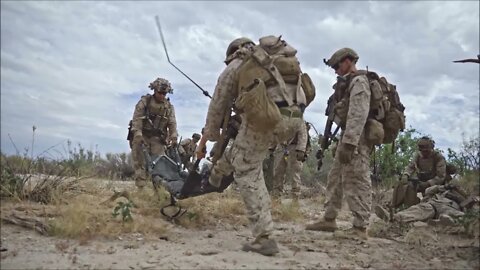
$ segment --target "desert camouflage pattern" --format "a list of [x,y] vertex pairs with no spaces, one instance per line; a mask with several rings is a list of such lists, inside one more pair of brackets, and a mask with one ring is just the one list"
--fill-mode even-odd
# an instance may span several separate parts
[[[135,177],[135,182],[136,186],[141,187],[145,186],[147,182],[148,177],[146,171],[145,164],[144,155],[142,151],[141,142],[139,142],[134,139],[132,143],[132,155],[133,165],[135,172],[134,179]],[[144,137],[145,146],[146,146],[152,156],[164,155],[166,147],[163,141],[160,137],[154,136],[152,137]]]
[[326,219],[335,219],[342,205],[342,201],[344,196],[354,217],[353,226],[360,228],[367,227],[370,214],[372,195],[369,167],[370,155],[373,146],[366,141],[364,128],[368,116],[370,105],[370,97],[371,93],[366,76],[362,75],[354,78],[349,86],[350,90],[350,98],[346,126],[345,130],[342,130],[341,138],[339,143],[348,143],[357,146],[354,153],[353,158],[348,164],[341,164],[337,153],[335,156],[333,166],[328,175],[327,192],[327,199],[325,205],[326,211],[324,217]]
[[246,206],[248,217],[253,226],[253,235],[256,237],[269,234],[273,228],[273,222],[271,217],[270,208],[271,201],[265,184],[262,167],[262,163],[268,153],[272,141],[278,142],[283,141],[294,136],[297,130],[302,129],[303,120],[300,118],[291,118],[287,116],[282,116],[282,119],[275,129],[269,132],[257,132],[249,128],[246,118],[242,118],[242,124],[236,138],[221,157],[212,171],[212,175],[210,181],[212,184],[212,178],[217,179],[221,179],[216,175],[227,175],[232,172]]
[[446,215],[455,218],[459,217],[464,215],[458,203],[451,199],[447,198],[447,194],[452,191],[444,189],[443,186],[436,185],[427,189],[426,193],[429,193],[430,190],[437,190],[437,193],[427,197],[424,201],[416,205],[414,205],[404,210],[400,211],[394,215],[394,220],[401,223],[405,223],[417,221],[427,221],[431,219],[437,219],[442,215]]
[[[288,145],[284,143],[278,145],[275,150],[274,155],[274,163],[275,168],[272,189],[272,194],[278,195],[283,192],[285,182],[291,182],[291,192],[294,197],[298,197],[300,192],[301,174],[303,166],[303,162],[297,160],[296,155],[296,150],[306,152],[308,136],[306,127],[304,123],[301,129],[296,132],[294,139],[289,142]],[[288,155],[284,154],[288,153]]]
[[421,152],[418,151],[405,169],[404,174],[410,176],[416,173],[424,173],[429,174],[429,179],[419,179],[422,181],[427,181],[431,186],[436,185],[442,185],[447,178],[446,169],[446,161],[442,154],[435,150],[429,157],[423,157]]
[[[284,190],[284,184],[289,181],[291,185],[291,191],[294,196],[298,197],[300,191],[300,187],[301,173],[303,166],[303,162],[297,160],[295,155],[295,151],[296,145],[291,145],[285,146],[280,144],[278,148],[274,154],[274,159],[275,169],[273,181],[273,195],[280,195]],[[285,156],[285,147],[288,152],[288,156]]]
[[[153,96],[145,95],[140,100],[135,107],[132,122],[132,131],[134,135],[134,138],[132,142],[132,156],[135,173],[136,185],[140,187],[145,185],[147,177],[145,170],[144,157],[141,146],[141,140],[138,139],[142,137],[152,156],[164,154],[167,141],[172,139],[176,140],[177,136],[177,126],[174,108],[172,104],[167,100],[158,103]],[[145,114],[148,101],[149,111],[150,116],[146,116]]]
[[[168,99],[161,102],[156,101],[154,97],[149,95],[144,95],[136,105],[135,108],[132,121],[132,131],[134,134],[139,133],[145,136],[151,136],[146,132],[153,132],[162,133],[166,140],[173,138],[177,138],[177,126],[174,107]],[[149,100],[149,116],[145,116],[146,107]]]
[[191,168],[196,159],[195,152],[197,145],[191,138],[186,138],[181,141],[178,147],[178,151],[183,165],[187,168]]
[[[290,140],[294,137],[296,132],[304,127],[303,119],[299,117],[282,116],[280,121],[274,130],[270,130],[266,132],[259,132],[251,128],[244,114],[241,114],[242,122],[237,135],[213,169],[210,181],[214,186],[220,174],[225,175],[232,171],[247,209],[247,215],[252,225],[252,232],[254,237],[269,235],[273,228],[273,223],[271,215],[271,201],[264,180],[262,165],[271,145]],[[204,130],[204,135],[208,140],[215,141],[219,140],[221,124],[225,116],[229,111],[235,99],[238,95],[235,85],[236,71],[242,62],[242,58],[236,58],[231,61],[219,77],[212,100],[209,106],[208,113]],[[292,111],[299,112],[300,108],[295,104],[286,108]],[[288,88],[296,90],[296,86]]]
[[220,137],[220,131],[223,119],[230,109],[237,94],[234,86],[236,71],[242,62],[241,58],[237,58],[232,60],[221,74],[218,79],[213,96],[208,109],[205,127],[203,136],[210,141],[218,141]]

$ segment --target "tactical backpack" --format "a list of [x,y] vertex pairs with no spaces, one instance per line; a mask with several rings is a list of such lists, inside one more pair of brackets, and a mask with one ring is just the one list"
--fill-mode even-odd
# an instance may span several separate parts
[[311,102],[313,101],[316,95],[316,90],[314,85],[310,77],[307,73],[302,73],[301,76],[301,86],[305,94],[307,104],[304,104],[308,107]]
[[383,125],[384,135],[382,143],[384,144],[393,143],[397,137],[400,131],[405,130],[405,114],[404,116],[405,107],[401,102],[395,85],[389,83],[385,77],[379,77],[375,72],[365,71],[370,85],[371,93],[370,114]]
[[[249,125],[260,131],[272,130],[282,118],[278,107],[269,95],[267,90],[270,86],[277,85],[280,91],[279,93],[286,102],[287,107],[296,103],[304,105],[302,110],[312,102],[315,97],[315,88],[308,74],[301,72],[298,60],[295,56],[296,50],[290,46],[279,37],[269,36],[260,39],[260,45],[255,46],[252,51],[243,57],[243,62],[238,69],[235,81],[238,96],[234,105],[238,111],[245,114]],[[297,85],[296,95],[294,100],[287,95],[285,83]]]
[[405,107],[401,102],[395,85],[389,83],[385,77],[379,77],[375,72],[363,70],[360,70],[350,75],[346,81],[340,81],[334,86],[335,92],[334,97],[337,101],[333,108],[337,119],[336,123],[345,128],[348,111],[349,101],[350,94],[348,90],[353,79],[358,76],[365,75],[368,80],[371,93],[369,114],[365,128],[366,139],[374,145],[386,144],[393,143],[399,134],[405,127],[405,117],[404,113]]

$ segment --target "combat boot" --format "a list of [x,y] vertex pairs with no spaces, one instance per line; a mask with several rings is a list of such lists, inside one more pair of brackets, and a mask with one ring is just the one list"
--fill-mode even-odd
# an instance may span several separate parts
[[279,250],[276,241],[272,239],[269,239],[268,236],[261,236],[251,243],[247,243],[243,245],[242,250],[247,252],[250,251],[255,252],[261,254],[265,256],[272,256],[279,252]]
[[337,228],[336,220],[334,219],[328,219],[324,218],[324,219],[318,222],[312,224],[308,224],[306,227],[306,230],[319,231],[334,232]]
[[342,231],[336,231],[334,234],[335,237],[349,239],[354,239],[367,240],[368,238],[366,228],[358,227],[353,226],[352,228]]

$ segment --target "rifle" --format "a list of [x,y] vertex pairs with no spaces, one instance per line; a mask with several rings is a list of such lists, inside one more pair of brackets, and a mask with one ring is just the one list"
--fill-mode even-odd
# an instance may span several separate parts
[[132,124],[132,120],[130,120],[128,127],[128,129],[127,140],[130,141],[133,139]]
[[341,126],[337,126],[332,134],[332,127],[334,122],[335,116],[333,109],[335,104],[334,94],[332,94],[328,100],[326,109],[325,114],[327,116],[327,120],[323,134],[319,139],[320,147],[316,154],[316,158],[318,159],[317,166],[317,170],[320,170],[322,165],[323,165],[323,161],[324,153],[334,139],[340,127]]
[[239,115],[234,115],[230,116],[231,112],[231,110],[230,109],[230,113],[227,113],[224,118],[224,123],[220,140],[218,141],[219,145],[219,149],[215,151],[212,159],[212,163],[215,165],[219,158],[221,157],[225,150],[230,140],[230,139],[235,138],[238,133],[238,129],[239,129],[241,123],[241,119]]

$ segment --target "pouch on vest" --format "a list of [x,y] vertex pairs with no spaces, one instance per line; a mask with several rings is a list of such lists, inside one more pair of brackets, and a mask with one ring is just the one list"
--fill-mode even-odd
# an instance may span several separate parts
[[306,106],[308,106],[314,99],[316,95],[315,88],[315,87],[311,79],[307,73],[302,73],[301,78],[301,84],[305,94],[306,100]]
[[349,103],[347,99],[343,99],[334,104],[334,110],[335,116],[336,116],[334,120],[337,125],[343,127],[341,128],[345,128],[346,124],[347,117],[348,113],[348,109]]
[[383,143],[387,144],[389,143],[393,143],[397,136],[398,136],[399,132],[405,128],[405,118],[403,113],[397,109],[392,107],[389,111],[386,112],[384,124],[384,139]]
[[375,145],[381,145],[384,140],[384,129],[382,123],[374,119],[367,119],[367,121],[365,127],[365,135],[366,139],[370,144]]
[[236,100],[235,107],[240,110],[245,114],[247,121],[247,125],[252,127],[255,131],[263,132],[270,131],[274,129],[281,119],[281,114],[276,104],[268,97],[265,84],[261,79],[255,79],[251,85],[244,89],[243,91]]

